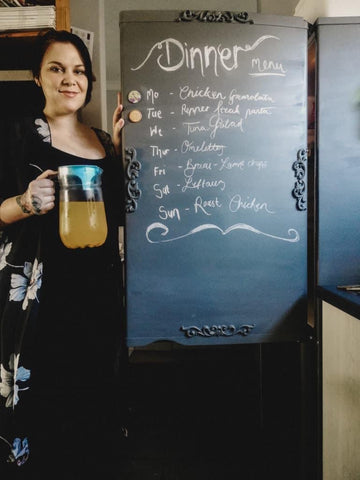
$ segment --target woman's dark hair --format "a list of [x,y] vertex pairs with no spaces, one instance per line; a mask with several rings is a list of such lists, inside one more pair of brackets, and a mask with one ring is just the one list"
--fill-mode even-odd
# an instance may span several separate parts
[[85,67],[85,74],[88,80],[88,87],[85,100],[85,105],[88,104],[91,98],[94,76],[92,70],[92,64],[88,49],[79,36],[65,30],[49,30],[44,34],[40,34],[37,38],[35,47],[33,53],[32,71],[34,78],[39,78],[42,62],[47,49],[54,43],[70,43],[77,49]]

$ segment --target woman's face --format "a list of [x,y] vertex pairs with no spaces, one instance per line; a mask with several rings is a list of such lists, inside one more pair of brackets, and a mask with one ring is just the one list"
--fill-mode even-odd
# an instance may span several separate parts
[[45,109],[48,113],[61,114],[73,113],[79,110],[84,104],[88,87],[88,80],[86,76],[84,63],[77,49],[70,43],[63,43],[57,42],[50,45],[45,54],[42,61],[39,78],[35,79],[36,83],[42,88],[46,101]]

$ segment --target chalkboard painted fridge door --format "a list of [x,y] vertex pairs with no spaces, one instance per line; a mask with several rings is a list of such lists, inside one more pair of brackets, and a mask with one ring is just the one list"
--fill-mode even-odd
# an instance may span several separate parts
[[316,23],[317,53],[316,74],[318,79],[317,104],[317,146],[318,212],[318,282],[321,286],[359,283],[360,277],[359,257],[360,253],[360,228],[359,224],[360,210],[360,130],[359,126],[360,110],[360,17],[334,17],[330,18],[319,18]]
[[126,124],[123,130],[123,143],[127,177],[126,280],[127,340],[128,346],[138,346],[161,340],[168,340],[187,345],[207,345],[261,342],[302,339],[306,325],[307,265],[306,158],[306,70],[307,24],[300,18],[223,13],[141,11],[120,13],[122,91]]

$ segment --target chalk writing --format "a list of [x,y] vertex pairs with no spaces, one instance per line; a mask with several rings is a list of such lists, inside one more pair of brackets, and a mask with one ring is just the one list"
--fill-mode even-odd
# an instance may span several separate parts
[[184,140],[181,145],[180,151],[184,154],[191,152],[192,153],[215,153],[219,156],[222,156],[227,146],[225,145],[213,143],[208,143],[204,141],[200,144],[196,144],[194,141]]
[[180,212],[178,208],[169,209],[165,209],[167,208],[163,206],[160,206],[158,210],[159,212],[159,218],[163,220],[171,219],[175,219],[174,218],[180,221],[181,219]]
[[188,104],[182,104],[181,107],[181,115],[194,116],[198,114],[209,112],[208,111],[210,107],[208,105],[206,106],[196,106],[192,107],[187,105]]
[[150,101],[151,104],[154,104],[156,99],[157,101],[159,98],[159,92],[152,90],[154,89],[148,89],[146,93],[146,99]]
[[241,132],[244,132],[243,122],[243,118],[236,120],[230,120],[227,118],[225,119],[219,115],[215,115],[210,118],[209,122],[210,130],[210,138],[213,139],[215,138],[219,130],[237,129]]
[[245,162],[244,160],[236,161],[231,161],[229,157],[224,158],[220,159],[221,164],[220,162],[219,170],[221,171],[225,169],[228,170],[230,170],[234,168],[241,170],[243,170],[245,166]]
[[156,193],[155,194],[156,198],[162,199],[165,195],[169,195],[170,194],[170,190],[169,185],[161,186],[159,185],[161,184],[154,184],[153,188]]
[[222,206],[217,196],[213,199],[209,199],[205,200],[201,196],[197,196],[194,203],[194,211],[196,215],[199,212],[201,212],[208,216],[212,215],[209,211],[210,209],[221,208]]
[[216,100],[220,99],[224,100],[226,99],[226,95],[219,91],[213,90],[208,86],[201,88],[198,87],[194,89],[187,85],[179,87],[179,98],[182,100],[201,98],[204,99]]
[[155,156],[161,158],[162,158],[168,154],[170,150],[169,148],[162,149],[156,145],[150,145],[151,152],[153,157]]
[[153,170],[153,175],[156,176],[166,175],[166,171],[165,168],[162,168],[158,166],[155,166]]
[[271,109],[275,107],[262,107],[260,108],[250,108],[246,109],[245,118],[246,120],[249,116],[258,115],[270,115],[272,114]]
[[186,166],[184,170],[184,176],[187,177],[191,177],[193,176],[195,171],[198,170],[212,170],[213,165],[212,162],[193,162],[193,160],[188,158]]
[[158,119],[162,119],[162,112],[161,110],[157,110],[153,107],[148,107],[147,110],[147,118],[150,119],[154,118]]
[[[229,47],[224,47],[220,44],[214,45],[207,45],[200,47],[189,47],[187,43],[170,37],[155,43],[149,50],[144,60],[138,65],[130,69],[136,71],[144,67],[154,54],[156,58],[156,63],[161,70],[167,72],[174,72],[182,68],[199,71],[204,78],[206,70],[210,69],[218,77],[220,68],[226,71],[230,71],[238,69],[241,63],[238,55],[255,50],[264,42],[272,40],[279,40],[279,38],[273,35],[263,35],[251,44],[239,45],[233,45]],[[157,54],[158,50],[162,53]]]
[[257,161],[259,160],[257,160],[252,159],[247,162],[248,167],[253,167],[259,170],[267,168],[268,164],[268,162],[263,160]]
[[155,125],[156,126],[151,126],[149,127],[150,137],[154,136],[158,136],[162,137],[163,136],[162,129]]
[[209,131],[209,127],[206,127],[200,124],[200,122],[185,122],[182,124],[186,127],[186,131],[187,135],[190,135],[199,132],[207,132]]
[[[158,137],[148,146],[153,161],[162,163],[152,167],[154,182],[152,186],[153,196],[163,203],[154,212],[163,223],[154,222],[147,228],[146,237],[151,244],[176,240],[208,230],[217,230],[224,236],[236,230],[246,230],[262,236],[291,243],[299,241],[299,233],[290,227],[287,237],[266,232],[245,223],[236,222],[225,230],[215,224],[204,224],[191,229],[186,233],[169,238],[167,222],[189,221],[189,217],[197,218],[223,215],[237,219],[244,214],[260,218],[269,215],[276,215],[276,209],[267,201],[261,200],[261,191],[257,192],[257,176],[269,167],[269,160],[248,156],[249,150],[242,151],[241,146],[235,152],[226,137],[240,135],[246,140],[248,131],[255,126],[258,118],[272,118],[277,112],[276,100],[273,89],[267,92],[265,80],[254,88],[247,84],[215,83],[209,80],[200,81],[211,74],[217,76],[237,70],[247,77],[285,77],[287,73],[284,63],[264,55],[260,47],[279,43],[280,37],[273,35],[261,35],[249,42],[229,45],[219,44],[192,45],[188,42],[171,37],[153,43],[141,61],[132,67],[131,71],[139,71],[147,65],[155,66],[167,74],[183,69],[196,72],[197,80],[179,84],[171,82],[171,89],[167,92],[156,87],[147,88],[145,109],[149,138]],[[247,182],[251,178],[252,193],[239,192],[239,175]],[[154,240],[153,231],[160,231],[160,240]],[[164,99],[167,95],[171,100],[168,107]]]
[[185,178],[185,183],[181,190],[183,192],[185,192],[189,190],[197,190],[211,188],[217,188],[224,192],[226,185],[226,184],[224,180],[215,179],[211,180],[209,180],[202,178],[195,180],[194,180],[192,176]]
[[238,93],[236,89],[232,89],[229,94],[227,100],[229,105],[233,105],[236,102],[267,102],[274,103],[273,99],[270,95],[262,93],[257,92],[254,94],[242,93]]
[[286,70],[280,62],[276,62],[272,60],[265,60],[267,59],[260,60],[260,58],[253,58],[251,65],[252,69],[256,71],[249,74],[255,76],[286,76]]
[[261,202],[257,201],[256,197],[252,198],[248,196],[245,198],[239,194],[235,194],[231,199],[229,203],[229,208],[231,212],[236,212],[240,210],[240,209],[245,210],[251,210],[255,212],[265,211],[265,212],[270,214],[274,214],[275,212],[270,210],[266,202]]

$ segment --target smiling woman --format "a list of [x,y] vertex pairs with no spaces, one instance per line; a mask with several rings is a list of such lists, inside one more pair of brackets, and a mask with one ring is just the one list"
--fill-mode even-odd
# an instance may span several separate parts
[[[79,118],[80,109],[90,101],[93,77],[91,61],[87,49],[79,37],[64,31],[50,31],[39,37],[34,56],[34,80],[43,94],[43,103],[34,117],[7,119],[0,128],[0,224],[2,228],[0,250],[0,457],[11,471],[17,470],[16,478],[26,478],[35,473],[39,479],[85,478],[88,472],[103,471],[112,446],[118,450],[122,425],[117,394],[119,387],[119,360],[123,343],[121,330],[123,295],[122,275],[118,243],[118,227],[124,223],[122,165],[114,147],[119,151],[119,138],[112,139],[106,132],[83,124]],[[106,241],[100,247],[71,249],[62,244],[59,234],[59,206],[57,172],[61,165],[90,165],[103,169],[102,184],[108,230]],[[122,108],[119,104],[114,113],[114,131],[120,132],[124,122],[120,118]]]
[[[49,47],[44,56],[41,66],[39,76],[35,77],[36,84],[42,88],[46,99],[46,106],[44,113],[49,116],[54,115],[59,108],[65,111],[68,109],[76,112],[85,104],[85,100],[88,87],[88,81],[85,72],[85,67],[77,49],[70,43],[63,44],[55,43]],[[70,100],[76,100],[71,103]]]

